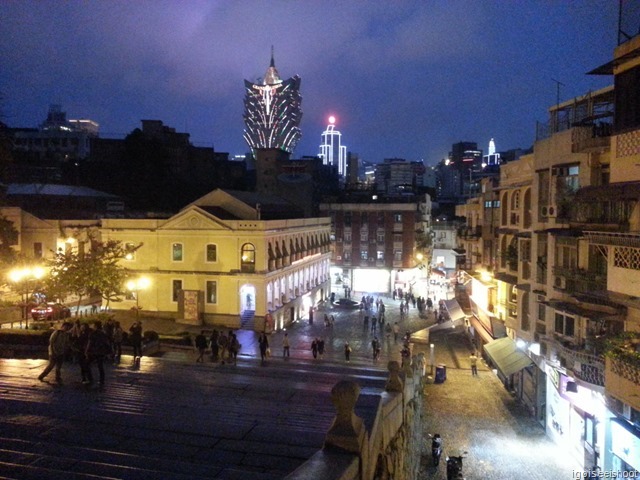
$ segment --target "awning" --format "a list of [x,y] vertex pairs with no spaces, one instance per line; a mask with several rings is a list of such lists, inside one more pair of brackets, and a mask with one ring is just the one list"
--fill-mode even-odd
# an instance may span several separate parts
[[451,321],[455,322],[455,321],[466,318],[466,315],[455,298],[450,300],[445,300],[445,307],[448,312]]
[[516,344],[511,338],[505,337],[493,341],[483,346],[484,350],[490,358],[492,362],[503,375],[507,377],[527,367],[532,364],[531,359],[524,353],[516,348]]

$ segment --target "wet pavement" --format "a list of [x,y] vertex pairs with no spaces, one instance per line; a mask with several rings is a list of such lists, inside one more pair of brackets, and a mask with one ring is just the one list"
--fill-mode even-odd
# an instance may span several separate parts
[[[273,357],[260,367],[257,332],[237,331],[242,347],[236,367],[211,363],[195,364],[196,354],[192,349],[166,351],[161,358],[143,358],[141,370],[137,371],[126,365],[108,368],[106,391],[89,395],[77,384],[54,387],[34,381],[45,362],[41,360],[0,361],[2,397],[11,399],[0,408],[4,426],[12,425],[12,431],[21,432],[19,426],[26,428],[28,433],[18,435],[19,448],[26,449],[20,442],[42,429],[51,434],[77,435],[97,411],[114,425],[105,435],[104,450],[79,451],[78,456],[88,455],[101,465],[110,458],[107,452],[121,441],[141,448],[134,438],[160,440],[160,454],[196,466],[193,477],[206,476],[204,466],[213,452],[218,456],[224,451],[239,462],[236,467],[214,464],[225,478],[245,478],[249,470],[253,478],[275,479],[283,476],[279,470],[293,468],[319,447],[334,413],[328,392],[335,381],[349,373],[372,388],[383,388],[388,360],[400,361],[401,333],[420,330],[434,323],[434,315],[420,316],[414,307],[401,317],[399,301],[383,296],[386,307],[385,318],[392,325],[397,321],[401,332],[396,342],[392,333],[371,330],[371,320],[365,328],[362,312],[320,305],[311,326],[306,318],[287,329],[291,347],[291,361],[282,360],[282,331],[268,336]],[[420,478],[446,478],[445,455],[467,451],[464,469],[466,479],[571,479],[572,465],[563,465],[566,455],[546,437],[543,430],[503,387],[495,374],[479,361],[477,378],[471,376],[468,357],[472,346],[458,328],[431,335],[437,363],[447,364],[447,380],[441,384],[427,383],[425,388],[424,419],[425,439],[430,432],[441,434],[444,440],[443,460],[437,469],[431,466],[430,441],[425,440]],[[195,334],[203,327],[179,325],[172,321],[143,318],[143,328],[169,334],[185,331]],[[271,446],[274,429],[287,424],[304,443],[298,451],[288,446],[284,427],[276,446]],[[79,412],[78,419],[62,420],[65,401],[76,403],[84,398],[89,401],[86,411]],[[140,453],[140,472],[153,472],[139,478],[154,478],[156,465],[155,452]],[[314,338],[325,338],[325,358],[313,359],[311,345]],[[371,341],[375,335],[380,340],[381,357],[377,362],[372,359]],[[122,438],[119,415],[132,416],[134,422],[123,430],[126,438]],[[281,402],[263,412],[265,395],[278,397]],[[156,394],[159,388],[168,390],[168,398],[151,401],[148,396]],[[150,421],[163,423],[144,433],[138,429]],[[345,341],[352,347],[351,361],[347,364],[344,357]],[[326,327],[323,321],[324,313],[335,317],[334,327]],[[415,344],[414,353],[425,352],[428,360],[429,345]],[[202,430],[209,423],[221,426],[223,432]],[[30,476],[18,475],[5,478],[41,478],[37,470]],[[218,404],[230,411],[228,416],[220,417]],[[259,460],[271,467],[246,464]],[[182,478],[169,472],[162,478]],[[39,462],[55,462],[50,455]],[[0,447],[0,465],[5,460]],[[20,457],[15,461],[26,462],[30,459]],[[82,466],[90,471],[93,464]],[[67,367],[65,376],[73,375]]]

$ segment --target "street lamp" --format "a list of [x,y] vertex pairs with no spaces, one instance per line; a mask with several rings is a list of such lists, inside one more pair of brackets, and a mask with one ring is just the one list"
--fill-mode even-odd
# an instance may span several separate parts
[[23,296],[23,313],[22,317],[25,322],[25,328],[28,329],[28,302],[30,291],[30,282],[33,280],[37,281],[44,277],[45,273],[45,269],[40,266],[35,266],[33,267],[24,267],[11,270],[8,274],[9,280],[16,285],[16,289],[20,289]]
[[148,278],[144,277],[140,277],[134,280],[129,280],[126,285],[127,290],[128,290],[135,296],[136,304],[136,320],[138,320],[140,308],[139,303],[139,292],[149,287],[151,282]]

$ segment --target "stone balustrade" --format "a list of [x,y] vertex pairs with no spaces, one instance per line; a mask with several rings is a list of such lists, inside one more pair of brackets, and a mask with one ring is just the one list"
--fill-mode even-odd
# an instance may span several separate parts
[[286,480],[320,479],[327,480],[364,480],[381,479],[408,480],[418,478],[422,441],[422,403],[426,361],[422,353],[412,357],[412,362],[402,367],[395,360],[388,363],[389,377],[384,391],[361,396],[359,384],[350,380],[339,381],[332,389],[332,401],[336,409],[336,416],[326,436],[323,449],[317,452],[310,460],[286,477]]

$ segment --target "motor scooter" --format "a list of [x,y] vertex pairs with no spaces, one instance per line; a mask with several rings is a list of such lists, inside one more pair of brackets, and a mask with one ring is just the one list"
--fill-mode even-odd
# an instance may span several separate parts
[[463,463],[462,459],[463,459],[467,452],[465,452],[459,456],[446,456],[446,464],[447,480],[464,480],[462,471]]
[[437,467],[439,463],[442,452],[442,439],[439,433],[433,435],[429,434],[429,437],[432,438],[431,452],[432,454],[433,465]]

